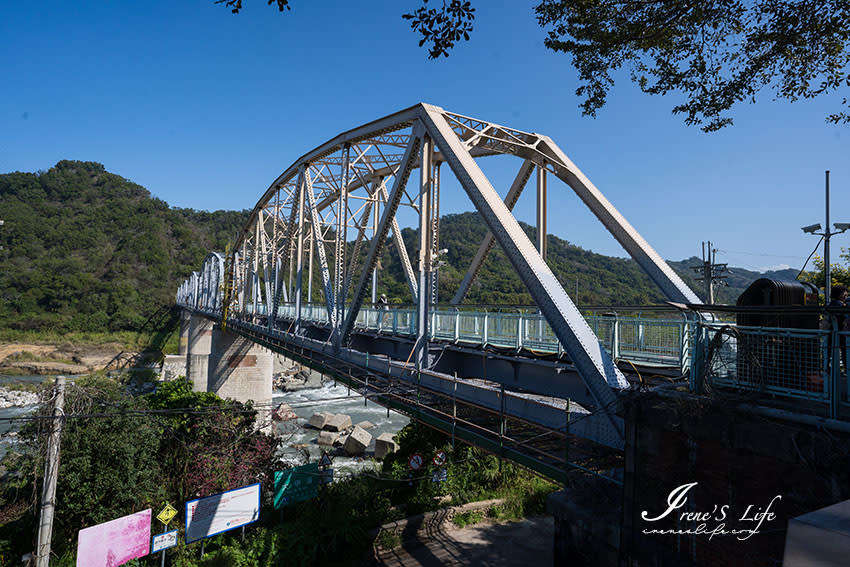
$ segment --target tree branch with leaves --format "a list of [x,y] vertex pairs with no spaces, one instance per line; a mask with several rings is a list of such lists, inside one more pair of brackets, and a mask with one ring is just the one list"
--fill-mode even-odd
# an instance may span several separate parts
[[[672,107],[672,113],[684,115],[686,124],[700,127],[708,133],[732,124],[731,110],[741,103],[752,103],[767,90],[774,98],[792,101],[836,95],[835,110],[826,116],[828,123],[850,124],[850,0],[543,0],[533,9],[538,23],[545,32],[544,45],[550,50],[570,55],[581,82],[575,93],[584,100],[580,104],[583,115],[594,116],[605,105],[617,73],[624,69],[643,92],[653,95],[679,94],[684,100]],[[427,46],[429,59],[445,58],[458,43],[469,40],[476,13],[471,1],[447,0],[432,3],[422,0],[421,7],[402,16],[420,36],[419,46]],[[242,0],[216,0],[238,13]],[[290,8],[288,0],[267,0],[269,5],[276,2],[280,11]]]

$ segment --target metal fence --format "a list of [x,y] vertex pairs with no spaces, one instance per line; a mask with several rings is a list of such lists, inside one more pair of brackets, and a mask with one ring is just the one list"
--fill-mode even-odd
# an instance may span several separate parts
[[[588,311],[584,316],[587,322],[612,357],[637,363],[679,368],[685,374],[689,369],[690,354],[689,333],[686,318],[674,312],[648,313],[640,311],[621,313]],[[526,309],[502,309],[495,307],[491,309],[466,310],[450,308],[431,310],[430,338],[466,345],[530,351],[542,354],[561,354],[563,349],[545,318],[538,312]],[[384,334],[411,336],[416,334],[416,312],[413,308],[401,307],[389,309],[361,307],[354,327]],[[328,323],[327,309],[324,304],[303,304],[301,314],[301,320],[321,325]],[[292,321],[296,316],[294,304],[281,304],[277,317],[282,321]],[[257,312],[264,315],[265,311],[261,305]]]
[[828,330],[751,327],[739,326],[732,323],[700,322],[693,331],[693,360],[691,378],[692,389],[698,392],[718,393],[733,392],[759,398],[763,401],[771,399],[793,404],[796,399],[810,402],[813,409],[820,409],[825,416],[836,418],[848,412],[842,407],[850,405],[849,388],[846,365],[850,332]]

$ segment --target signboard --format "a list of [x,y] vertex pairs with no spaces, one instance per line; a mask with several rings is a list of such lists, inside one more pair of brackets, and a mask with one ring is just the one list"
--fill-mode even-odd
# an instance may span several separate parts
[[178,533],[177,529],[172,531],[167,532],[154,536],[152,540],[151,553],[155,553],[177,545]]
[[240,527],[253,522],[259,518],[260,504],[260,483],[186,502],[186,544]]
[[321,467],[328,467],[332,466],[332,460],[327,451],[323,452],[323,453],[319,463],[317,464]]
[[424,464],[424,459],[421,454],[415,453],[410,456],[408,463],[411,470],[416,471],[422,468]]
[[177,510],[168,503],[166,505],[162,510],[156,517],[159,521],[167,526],[177,513]]
[[435,455],[432,462],[435,466],[439,467],[443,465],[447,462],[447,453],[443,450],[438,450]]
[[276,471],[274,478],[274,508],[279,509],[290,504],[311,499],[317,496],[317,487],[319,483],[319,463],[311,463],[282,471]]
[[435,471],[432,476],[432,482],[438,483],[447,481],[447,471],[444,467]]
[[152,510],[148,509],[143,511],[80,530],[78,536],[77,560],[76,567],[110,567],[123,564],[133,559],[148,555],[150,549],[151,537],[150,533]]

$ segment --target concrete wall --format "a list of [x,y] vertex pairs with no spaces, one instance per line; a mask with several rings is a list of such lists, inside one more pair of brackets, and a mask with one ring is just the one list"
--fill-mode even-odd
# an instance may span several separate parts
[[187,349],[187,379],[193,384],[193,391],[200,392],[207,391],[209,360],[211,352],[214,322],[206,317],[195,315],[191,315],[189,323]]
[[551,494],[547,500],[547,512],[554,516],[554,566],[577,565],[591,565],[595,567],[619,567],[620,523],[622,515],[621,489],[601,478],[589,476],[576,477],[571,486],[564,490]]
[[185,355],[166,355],[163,361],[161,371],[161,379],[165,381],[172,381],[181,377],[185,378],[187,375],[187,356]]
[[258,412],[258,421],[262,421],[270,414],[272,397],[273,352],[239,335],[216,329],[212,335],[211,354],[209,358],[209,370],[205,390],[215,393],[223,398],[229,398],[242,402],[252,401],[257,405],[261,405]]
[[[788,520],[850,498],[850,433],[832,421],[813,425],[794,420],[789,415],[723,398],[700,397],[674,391],[666,393],[633,393],[624,400],[626,435],[623,488],[580,474],[569,489],[550,496],[547,508],[555,517],[555,565],[626,565],[630,567],[695,566],[773,566],[782,564]],[[681,499],[670,493],[690,483],[697,483],[681,492]],[[649,521],[665,513],[673,502],[678,506],[660,519]],[[711,536],[708,532],[718,528],[728,533]]]
[[[775,565],[782,561],[788,519],[850,498],[850,433],[803,424],[774,414],[768,415],[729,399],[676,395],[642,394],[626,402],[626,461],[621,552],[635,565],[721,565],[732,566]],[[759,512],[769,513],[755,534],[723,535],[712,537],[704,534],[648,535],[643,531],[652,528],[697,530],[702,523],[707,531],[721,524],[728,530],[755,529]],[[641,516],[645,510],[652,518],[666,510],[671,491],[692,481],[698,483],[687,491],[685,505],[661,520],[649,523]],[[707,519],[680,516],[684,512],[709,514]]]

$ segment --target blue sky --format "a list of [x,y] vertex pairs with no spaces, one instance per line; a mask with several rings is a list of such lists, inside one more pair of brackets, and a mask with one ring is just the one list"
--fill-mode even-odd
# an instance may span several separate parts
[[[175,206],[212,210],[250,208],[278,174],[302,154],[340,132],[424,100],[459,113],[550,136],[664,258],[678,260],[699,253],[701,240],[712,240],[720,250],[717,260],[753,269],[784,264],[799,268],[818,240],[801,232],[801,226],[824,221],[824,169],[832,170],[832,222],[850,222],[850,126],[826,125],[824,116],[835,109],[840,97],[794,103],[773,101],[770,91],[759,94],[756,104],[735,109],[735,125],[710,135],[688,126],[670,112],[677,98],[645,96],[622,75],[597,119],[580,116],[577,82],[569,57],[547,51],[532,12],[535,2],[523,0],[479,0],[472,41],[457,47],[449,58],[431,62],[401,14],[416,9],[420,0],[358,2],[293,0],[293,10],[281,14],[261,0],[247,0],[239,16],[209,0],[110,2],[44,0],[40,2],[4,2],[0,9],[0,172],[46,170],[61,159],[96,160]],[[626,255],[565,184],[550,182],[550,232],[584,248],[610,255]],[[484,167],[496,187],[504,192],[519,162]],[[471,210],[464,194],[443,190],[442,212]],[[526,193],[517,208],[519,219],[534,222],[533,192]],[[850,246],[850,233],[833,238],[833,250]]]

